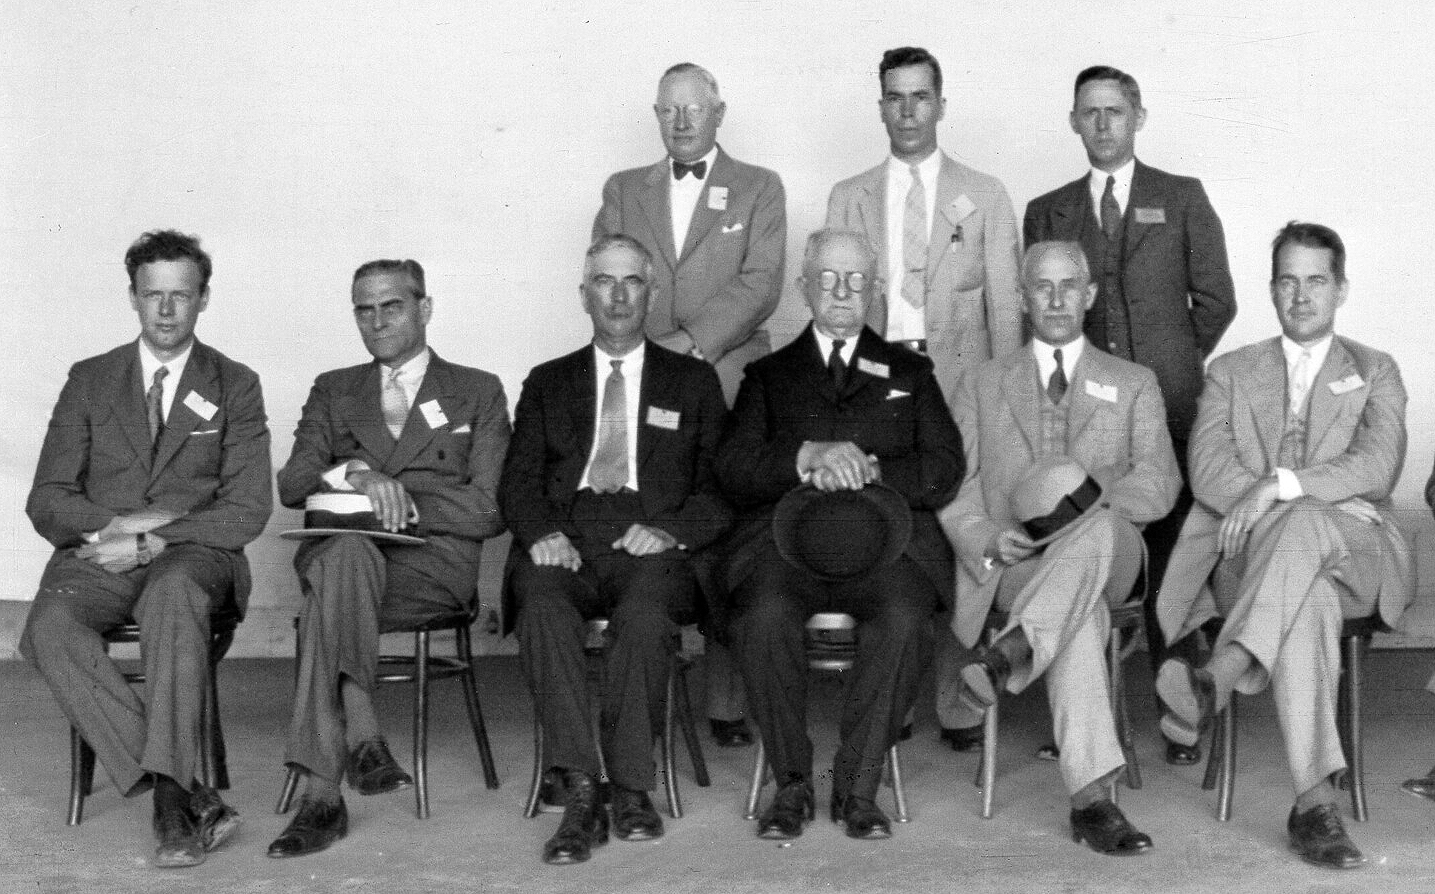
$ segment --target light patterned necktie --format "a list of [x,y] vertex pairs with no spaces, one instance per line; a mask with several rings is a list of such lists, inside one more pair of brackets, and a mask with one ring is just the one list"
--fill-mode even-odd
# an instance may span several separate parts
[[1100,202],[1100,209],[1101,225],[1105,235],[1109,239],[1115,238],[1118,232],[1122,217],[1120,207],[1114,195],[1115,180],[1113,175],[1109,175]]
[[926,217],[925,191],[918,167],[914,165],[910,167],[911,183],[905,202],[903,233],[903,265],[902,298],[914,308],[922,308],[925,303],[925,276],[929,236]]
[[145,395],[148,423],[152,441],[152,448],[157,444],[164,428],[163,407],[163,382],[169,372],[166,366],[161,365],[154,373],[152,382]]
[[1309,389],[1310,380],[1309,369],[1311,355],[1308,349],[1302,349],[1292,369],[1288,389],[1290,403],[1289,408],[1289,414],[1291,418],[1298,418],[1301,414]]
[[1068,388],[1069,382],[1064,371],[1062,350],[1058,348],[1053,351],[1056,367],[1049,379],[1047,385],[1047,393],[1053,404],[1059,404]]
[[381,392],[381,405],[384,422],[396,441],[401,437],[409,411],[408,401],[403,389],[398,380],[399,369],[387,370]]
[[620,491],[628,482],[627,417],[627,406],[625,380],[621,370],[623,360],[611,360],[612,371],[607,378],[603,398],[597,445],[588,477],[590,486],[597,493],[610,493]]

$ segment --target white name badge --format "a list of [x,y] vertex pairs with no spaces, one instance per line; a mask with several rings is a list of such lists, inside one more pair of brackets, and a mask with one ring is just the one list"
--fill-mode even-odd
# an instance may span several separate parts
[[1142,208],[1138,207],[1134,209],[1134,221],[1138,224],[1165,224],[1166,220],[1164,212],[1164,208]]
[[961,220],[973,213],[976,209],[975,205],[966,194],[961,194],[951,203],[951,207],[954,220]]
[[857,366],[860,371],[876,377],[885,379],[890,377],[890,370],[887,364],[871,361],[865,358],[857,358]]
[[1329,383],[1329,387],[1332,393],[1337,396],[1345,394],[1361,388],[1365,384],[1359,374],[1354,373],[1339,381]]
[[728,203],[728,187],[713,186],[708,188],[707,195],[707,200],[708,208],[717,211],[723,211],[727,209]]
[[664,409],[656,406],[650,406],[648,410],[647,423],[656,427],[676,431],[680,425],[680,411]]
[[200,417],[206,421],[211,421],[217,412],[218,407],[195,392],[191,390],[183,400],[183,404]]
[[420,405],[419,409],[430,429],[438,429],[447,425],[449,421],[436,399],[432,399]]
[[1085,387],[1086,393],[1090,396],[1103,401],[1114,403],[1118,400],[1118,387],[1106,385],[1089,380],[1085,380]]

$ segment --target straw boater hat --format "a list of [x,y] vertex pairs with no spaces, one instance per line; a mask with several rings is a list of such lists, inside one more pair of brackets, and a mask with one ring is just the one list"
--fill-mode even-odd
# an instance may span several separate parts
[[785,494],[775,508],[772,523],[773,533],[778,551],[788,562],[822,580],[836,582],[853,581],[896,561],[907,547],[912,531],[912,515],[905,497],[883,484],[873,483],[860,490],[821,491],[809,485],[801,485]]
[[424,538],[410,534],[387,531],[380,526],[367,495],[355,493],[321,493],[310,495],[305,502],[304,528],[281,532],[280,536],[287,539],[307,539],[346,533],[361,533],[375,540],[399,544],[420,545],[426,542]]
[[1105,505],[1101,500],[1102,487],[1077,461],[1065,456],[1043,458],[1027,470],[1011,494],[1010,505],[1014,517],[1037,546],[1044,546],[1064,533],[1074,524]]

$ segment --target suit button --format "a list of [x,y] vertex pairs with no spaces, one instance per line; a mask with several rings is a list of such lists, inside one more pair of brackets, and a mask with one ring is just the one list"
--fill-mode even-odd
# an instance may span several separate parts
[[1108,350],[1113,352],[1117,350],[1118,346],[1116,342],[1112,341],[1108,343]]
[[439,461],[443,461],[447,458],[445,452],[441,449],[437,451],[437,457]]

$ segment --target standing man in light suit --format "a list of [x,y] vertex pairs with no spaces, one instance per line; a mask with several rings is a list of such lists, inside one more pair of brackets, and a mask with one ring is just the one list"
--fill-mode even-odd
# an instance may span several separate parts
[[[771,351],[768,334],[761,327],[776,308],[781,292],[786,238],[785,193],[777,173],[732,159],[715,141],[726,111],[715,78],[700,66],[685,62],[673,66],[661,76],[654,108],[667,157],[653,165],[622,171],[610,177],[603,188],[603,204],[594,222],[592,238],[623,233],[633,237],[649,251],[654,261],[651,307],[646,324],[646,336],[662,347],[701,359],[715,366],[728,405],[734,401],[746,365]],[[708,713],[714,737],[722,745],[745,746],[752,741],[743,719],[747,702],[727,651],[710,638],[706,663]]]
[[[1077,75],[1070,126],[1083,142],[1091,169],[1088,175],[1033,200],[1026,209],[1023,234],[1028,245],[1043,240],[1073,240],[1082,243],[1100,290],[1085,324],[1086,336],[1102,350],[1153,369],[1162,390],[1173,444],[1185,478],[1188,441],[1203,377],[1203,365],[1235,315],[1236,305],[1221,224],[1198,179],[1173,175],[1146,165],[1135,158],[1135,139],[1146,118],[1139,87],[1133,76],[1109,66],[1092,66]],[[1143,531],[1149,553],[1149,589],[1155,593],[1163,581],[1167,561],[1192,501],[1191,488],[1184,487],[1171,514]],[[1153,615],[1155,600],[1148,600],[1147,632],[1153,668],[1162,660],[1166,649]],[[1200,749],[1167,741],[1166,761],[1183,766],[1200,760]],[[1190,647],[1175,643],[1176,653],[1190,657]]]
[[[951,159],[937,147],[937,126],[946,112],[940,64],[926,49],[902,46],[885,52],[879,66],[880,114],[889,136],[891,156],[876,167],[835,185],[829,199],[826,226],[862,232],[877,255],[878,274],[886,286],[877,290],[868,310],[866,324],[886,340],[901,343],[931,357],[939,385],[950,405],[963,372],[990,358],[1004,355],[1022,344],[1021,299],[1018,284],[1018,233],[1011,201],[1002,182]],[[944,740],[961,752],[980,745],[980,718],[965,710],[958,699],[958,651],[950,637],[943,634],[937,656],[937,710]]]

